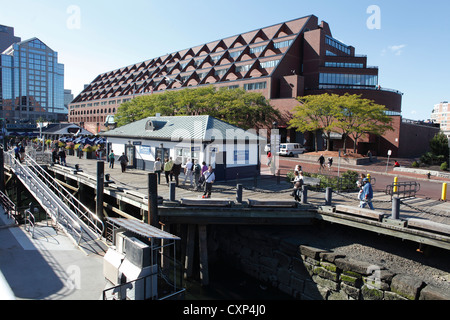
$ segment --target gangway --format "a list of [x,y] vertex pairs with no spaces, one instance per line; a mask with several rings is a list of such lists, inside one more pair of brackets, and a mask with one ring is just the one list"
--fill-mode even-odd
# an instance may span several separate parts
[[13,156],[11,152],[4,152],[5,164],[10,166],[12,170],[18,178],[38,202],[55,224],[63,229],[66,234],[74,241],[76,245],[86,250],[97,253],[102,254],[107,251],[107,245],[103,242],[104,228],[104,222],[100,219],[58,182],[42,167],[33,159],[27,154],[21,162]]

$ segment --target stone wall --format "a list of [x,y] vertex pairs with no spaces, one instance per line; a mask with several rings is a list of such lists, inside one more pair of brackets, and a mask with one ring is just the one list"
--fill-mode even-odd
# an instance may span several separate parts
[[291,235],[281,236],[246,227],[225,227],[221,226],[214,229],[212,233],[214,248],[211,253],[211,257],[219,255],[247,274],[297,299],[308,300],[450,300],[450,293],[427,284],[422,280],[406,275],[394,273],[364,261],[360,261],[329,251],[300,243],[297,237]]

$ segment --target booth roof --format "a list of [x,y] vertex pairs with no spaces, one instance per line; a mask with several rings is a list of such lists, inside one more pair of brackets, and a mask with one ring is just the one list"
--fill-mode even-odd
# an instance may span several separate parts
[[[169,140],[174,141],[186,139],[190,139],[199,141],[226,140],[232,140],[236,139],[241,140],[248,138],[249,140],[254,141],[258,138],[255,131],[245,131],[242,129],[210,116],[182,116],[160,117],[149,117],[107,132],[99,134],[104,137],[127,138],[133,138],[153,140]],[[259,137],[260,141],[265,141],[265,138]]]

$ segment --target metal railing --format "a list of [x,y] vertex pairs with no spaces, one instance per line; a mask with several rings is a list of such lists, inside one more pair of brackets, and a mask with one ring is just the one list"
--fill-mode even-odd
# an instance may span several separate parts
[[66,189],[43,168],[33,159],[27,155],[26,160],[29,169],[35,173],[64,203],[68,206],[71,211],[75,213],[78,218],[91,230],[96,234],[99,240],[103,236],[104,230],[104,223],[96,214],[91,211]]
[[0,190],[0,204],[3,208],[8,216],[8,218],[13,219],[15,220],[17,224],[19,223],[18,218],[18,211],[16,206],[12,200],[4,193]]
[[[47,214],[51,217],[53,221],[61,226],[74,238],[75,242],[79,245],[84,232],[94,233],[96,237],[101,238],[104,231],[104,225],[102,221],[65,189],[31,158],[28,156],[24,159],[25,165],[17,161],[11,153],[5,153],[5,163],[10,165],[16,173],[19,178],[27,188],[35,197],[42,207],[46,208]],[[85,226],[84,230],[80,224]]]
[[31,212],[30,210],[26,210],[25,213],[25,230],[29,232],[31,232],[32,238],[34,238],[35,223],[36,223],[35,217]]
[[420,183],[419,183],[415,181],[410,181],[412,182],[394,182],[390,185],[387,185],[385,191],[386,194],[391,196],[391,200],[394,196],[396,196],[401,199],[406,198],[415,197],[418,191],[419,193],[420,189]]

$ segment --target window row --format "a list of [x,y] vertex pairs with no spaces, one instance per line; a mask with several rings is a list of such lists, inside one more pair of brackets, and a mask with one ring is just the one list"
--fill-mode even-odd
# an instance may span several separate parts
[[363,86],[376,86],[378,83],[378,75],[370,75],[348,74],[340,74],[324,73],[320,73],[319,80],[319,84],[338,84],[342,85]]
[[329,67],[344,68],[364,68],[364,64],[362,63],[352,63],[334,62],[325,62],[325,67]]
[[325,38],[325,43],[331,46],[348,55],[350,55],[351,51],[350,50],[346,45],[335,39],[327,35]]

